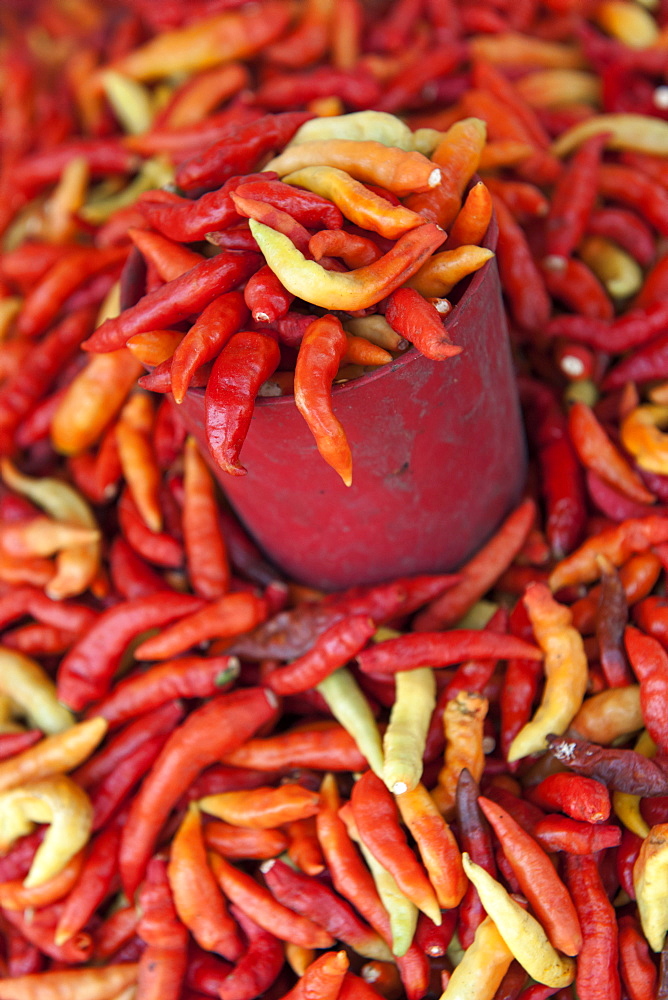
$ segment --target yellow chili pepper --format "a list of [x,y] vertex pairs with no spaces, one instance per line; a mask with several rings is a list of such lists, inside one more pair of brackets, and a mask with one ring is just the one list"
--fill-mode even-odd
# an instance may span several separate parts
[[289,292],[306,301],[329,310],[357,311],[375,304],[401,285],[418,270],[422,264],[445,239],[445,233],[433,224],[422,225],[404,234],[388,252],[373,264],[345,273],[327,271],[320,264],[306,259],[287,236],[250,218],[250,228],[270,268]]
[[[3,459],[0,467],[4,481],[10,488],[27,497],[54,518],[97,531],[98,526],[91,508],[81,495],[68,484],[55,478],[34,478],[21,474],[8,459]],[[62,599],[80,594],[92,584],[99,572],[101,557],[101,541],[94,541],[80,546],[63,550],[57,557],[57,572],[45,588],[47,595],[55,599]]]
[[576,964],[572,958],[561,955],[550,943],[544,930],[538,921],[515,901],[508,893],[505,888],[464,853],[462,857],[465,872],[477,890],[484,908],[495,923],[503,939],[515,958],[534,980],[547,986],[561,988],[569,985],[575,977]]
[[72,770],[84,761],[100,743],[106,734],[108,726],[106,720],[99,716],[74,725],[62,731],[46,737],[30,748],[0,763],[0,791],[53,776],[55,774]]
[[8,554],[19,558],[35,556],[48,557],[60,551],[96,541],[100,538],[100,532],[96,529],[80,527],[42,515],[27,520],[5,525],[0,533],[0,545]]
[[606,145],[609,149],[631,150],[657,156],[668,156],[668,122],[652,116],[626,112],[628,113],[610,113],[595,115],[576,125],[561,134],[551,147],[552,153],[560,157],[568,155],[592,135],[607,134]]
[[636,407],[622,419],[620,427],[621,441],[625,449],[635,458],[638,465],[647,471],[664,475],[668,473],[668,434],[659,428],[668,422],[668,405],[645,404]]
[[310,191],[328,199],[338,206],[349,221],[365,229],[376,232],[389,239],[396,239],[404,233],[424,223],[423,217],[402,205],[394,206],[381,196],[370,190],[344,170],[329,166],[311,166],[288,174],[283,178],[284,182]]
[[420,780],[423,768],[423,757],[427,734],[436,699],[436,685],[433,670],[428,667],[399,672],[395,677],[396,691],[389,721],[383,740],[384,761],[383,778],[389,790],[398,795],[414,789]]
[[615,243],[603,237],[593,235],[584,237],[578,247],[578,255],[599,279],[613,299],[626,299],[636,294],[642,286],[644,279],[643,271],[633,257]]
[[38,782],[9,790],[0,794],[0,851],[5,851],[21,836],[29,832],[33,823],[49,824],[49,828],[33,859],[30,869],[23,883],[26,888],[39,885],[56,875],[87,842],[91,833],[93,818],[93,808],[85,792],[71,779],[63,775],[56,775]]
[[482,776],[485,760],[483,746],[483,725],[488,709],[488,700],[479,694],[461,691],[447,703],[443,717],[443,723],[446,742],[443,766],[438,774],[437,783],[431,793],[441,813],[448,819],[454,815],[457,783],[462,770],[466,767],[477,783]]
[[387,112],[367,110],[324,118],[315,118],[305,123],[299,128],[286,148],[308,142],[319,142],[340,139],[360,141],[373,141],[410,152],[415,149],[413,132],[402,120]]
[[362,337],[374,344],[388,351],[397,351],[406,350],[409,345],[389,324],[384,316],[377,313],[372,315],[347,319],[342,322],[346,332],[358,337]]
[[596,7],[593,13],[594,20],[605,32],[631,48],[642,49],[649,47],[659,40],[660,34],[658,26],[653,13],[646,9],[639,3],[629,3],[624,0],[603,0]]
[[274,171],[281,177],[310,166],[326,165],[344,170],[358,180],[380,186],[401,197],[417,192],[428,191],[436,187],[441,181],[441,169],[433,162],[422,154],[412,151],[407,151],[371,140],[361,141],[342,139],[300,143],[302,144],[287,147],[284,152],[267,164],[264,169]]
[[136,990],[135,985],[139,967],[138,963],[122,962],[101,967],[69,968],[62,970],[41,972],[0,980],[0,999],[5,1000],[34,1000],[38,995],[41,1000],[62,1000],[66,997],[76,997],[80,1000],[131,1000]]
[[347,668],[343,667],[335,671],[317,685],[317,689],[324,698],[335,719],[348,731],[355,741],[360,751],[376,774],[382,778],[384,765],[381,737],[374,717],[368,702],[353,675]]
[[[642,815],[640,807],[641,797],[633,794],[613,791],[611,798],[613,810],[618,819],[631,831],[644,839],[650,834],[650,827]],[[634,750],[648,758],[653,758],[659,749],[645,729],[644,729],[635,743]]]
[[603,745],[609,745],[622,736],[628,736],[644,728],[640,702],[640,687],[636,683],[627,686],[607,689],[585,700],[570,724],[569,730],[586,740]]
[[634,866],[633,877],[638,909],[644,934],[651,948],[656,952],[661,952],[668,927],[668,894],[665,887],[668,882],[668,823],[652,827],[642,846]]
[[477,928],[473,942],[465,952],[462,959],[453,971],[447,987],[439,1000],[492,1000],[513,959],[513,954],[508,947],[491,917],[487,916]]
[[[601,97],[601,82],[599,77],[593,73],[574,69],[544,69],[528,73],[515,82],[515,88],[522,98],[533,108],[558,108],[564,105],[583,103],[599,105]],[[599,116],[594,116],[589,122]]]
[[60,733],[74,725],[75,720],[70,710],[60,703],[57,698],[55,684],[38,662],[16,651],[0,646],[0,692],[11,698],[31,725],[49,734]]
[[495,254],[490,249],[474,245],[466,244],[455,249],[442,251],[430,257],[415,274],[406,281],[407,286],[414,288],[426,298],[447,296],[454,286],[466,276],[480,269]]
[[523,727],[512,742],[508,752],[508,761],[512,762],[531,754],[545,749],[547,734],[563,734],[583,702],[588,680],[588,666],[582,638],[571,624],[572,616],[569,609],[554,600],[548,587],[542,584],[533,584],[525,591],[524,602],[531,620],[536,640],[545,653],[544,665],[546,680],[541,703],[532,720]]
[[470,39],[471,58],[490,62],[495,65],[513,67],[517,64],[531,67],[580,69],[586,67],[585,57],[580,46],[541,39],[535,36],[512,32],[501,32],[491,35],[479,34]]

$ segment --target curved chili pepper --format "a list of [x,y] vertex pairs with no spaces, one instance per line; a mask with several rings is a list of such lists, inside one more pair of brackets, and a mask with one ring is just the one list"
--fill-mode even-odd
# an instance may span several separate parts
[[531,789],[530,800],[543,809],[560,811],[575,820],[591,823],[602,823],[610,817],[610,797],[605,785],[591,778],[563,772],[549,775]]
[[248,688],[216,697],[190,714],[183,724],[172,733],[134,800],[123,834],[120,856],[121,877],[130,896],[139,884],[159,832],[173,805],[199,772],[226,752],[241,744],[275,714],[275,699],[271,693],[261,688]]
[[668,793],[668,773],[665,766],[661,765],[661,759],[652,760],[633,750],[625,749],[602,748],[594,744],[571,737],[566,740],[548,736],[548,748],[552,755],[566,766],[580,774],[595,778],[611,790],[642,796],[662,796]]
[[616,566],[623,564],[634,553],[644,552],[654,545],[668,540],[668,524],[665,519],[654,515],[650,515],[644,518],[627,520],[619,525],[590,536],[577,550],[557,564],[550,577],[550,586],[555,590],[576,583],[595,581],[600,575],[600,566],[596,556],[603,554]]
[[186,191],[198,188],[214,188],[236,175],[240,175],[252,170],[266,153],[283,148],[302,124],[313,116],[308,112],[284,112],[277,114],[270,114],[251,122],[230,126],[228,134],[199,155],[188,160],[177,169],[176,180],[179,187]]
[[268,265],[264,265],[249,278],[244,289],[244,300],[253,318],[256,323],[273,323],[287,314],[294,298],[292,294],[286,290],[278,278]]
[[167,876],[177,914],[199,945],[207,951],[215,951],[231,961],[237,961],[244,952],[235,922],[228,912],[212,872],[208,865],[199,808],[192,802],[172,842],[167,870]]
[[241,928],[248,943],[245,953],[217,988],[217,995],[223,1000],[250,1000],[266,991],[277,978],[283,965],[284,955],[279,939],[272,933],[261,927],[237,906],[230,906],[230,912]]
[[631,1000],[652,1000],[657,994],[657,972],[646,941],[642,934],[637,920],[630,914],[624,914],[618,920],[618,935],[620,972],[623,984]]
[[441,317],[433,305],[412,288],[401,288],[392,292],[388,299],[385,316],[388,322],[400,335],[411,343],[425,356],[433,360],[443,360],[461,354],[462,348],[451,341]]
[[249,428],[255,399],[258,389],[277,367],[280,359],[280,352],[276,341],[271,337],[258,332],[246,331],[234,334],[224,347],[214,365],[208,382],[205,401],[207,441],[215,460],[222,469],[232,475],[244,475],[246,470],[240,463],[238,456]]
[[610,563],[605,562],[601,579],[600,601],[596,616],[596,635],[598,642],[601,665],[609,687],[618,687],[629,683],[632,678],[622,648],[622,639],[628,618],[628,610],[624,588],[618,573]]
[[373,264],[382,256],[382,252],[374,241],[352,232],[341,229],[335,230],[330,229],[319,231],[309,238],[308,245],[309,254],[314,260],[321,262],[328,257],[337,257],[341,259],[347,268],[352,270]]
[[116,318],[106,320],[82,346],[86,350],[94,352],[112,351],[122,347],[131,336],[152,329],[165,329],[194,313],[201,312],[213,299],[234,288],[256,271],[260,264],[260,258],[254,253],[231,253],[223,252],[212,258],[206,259],[184,274],[168,282],[146,295]]
[[79,642],[75,644],[61,663],[58,672],[58,693],[63,702],[69,703],[78,710],[105,693],[129,642],[136,636],[150,628],[166,624],[202,606],[201,598],[169,592],[162,592],[137,599],[109,609],[101,615]]
[[414,274],[445,238],[442,230],[431,224],[424,224],[403,234],[389,251],[373,263],[352,272],[340,273],[325,270],[320,264],[306,259],[288,237],[251,219],[250,228],[271,268],[288,290],[294,295],[326,309],[358,310],[372,306]]
[[342,666],[357,655],[376,630],[374,622],[368,617],[360,615],[347,617],[335,623],[319,636],[310,651],[290,664],[272,671],[267,678],[268,685],[278,694],[294,694],[315,686],[330,673]]
[[308,229],[339,230],[343,224],[343,216],[339,208],[329,199],[311,191],[304,191],[289,182],[268,179],[246,181],[235,190],[238,198],[264,201],[293,217],[300,224]]
[[344,430],[333,411],[331,400],[331,384],[347,348],[347,339],[339,319],[331,315],[325,315],[311,323],[305,332],[300,347],[295,369],[295,403],[314,436],[318,450],[327,463],[340,475],[345,485],[350,487],[352,480],[352,457]]

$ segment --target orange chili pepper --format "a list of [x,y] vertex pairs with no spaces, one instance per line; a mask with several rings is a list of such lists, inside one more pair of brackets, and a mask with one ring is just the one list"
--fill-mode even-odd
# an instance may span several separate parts
[[455,123],[450,127],[432,154],[431,159],[440,166],[441,174],[440,181],[432,192],[424,194],[412,194],[406,200],[406,206],[422,215],[426,219],[448,229],[460,210],[462,197],[468,183],[478,168],[487,133],[485,122],[481,118],[471,117]]
[[493,204],[490,192],[484,182],[480,181],[472,186],[450,229],[446,243],[447,251],[466,245],[479,245],[484,238],[491,220],[493,209]]
[[316,815],[319,805],[319,795],[297,784],[286,783],[276,788],[265,786],[257,788],[226,792],[208,796],[200,800],[200,806],[206,812],[232,825],[255,827],[262,829],[278,827],[284,823]]
[[370,265],[376,261],[382,256],[382,252],[373,241],[364,237],[341,230],[321,230],[309,238],[308,249],[314,260],[321,261],[323,257],[330,256],[341,258],[347,267],[353,269]]
[[183,334],[175,331],[167,330],[157,330],[136,334],[127,341],[127,348],[143,365],[156,366],[172,357],[176,349],[183,339]]
[[163,475],[157,464],[151,440],[147,431],[152,423],[154,414],[150,397],[142,393],[135,393],[124,407],[116,427],[116,437],[123,474],[133,499],[144,521],[151,531],[157,532],[161,531],[163,521],[159,493]]
[[218,519],[216,494],[213,479],[199,451],[197,444],[193,438],[188,438],[184,448],[184,498],[182,520],[187,565],[193,590],[200,596],[210,600],[222,597],[230,588],[230,573],[225,542]]
[[242,860],[252,858],[264,860],[278,856],[286,850],[289,842],[287,834],[283,830],[235,826],[218,821],[210,821],[203,826],[203,834],[206,846],[226,858]]
[[159,277],[164,281],[169,281],[178,277],[202,261],[201,254],[196,253],[158,233],[149,230],[129,229],[127,234],[140,252],[148,265],[152,266]]
[[84,864],[85,850],[76,853],[61,870],[50,879],[36,886],[26,888],[21,880],[17,880],[0,883],[0,906],[6,909],[15,910],[22,910],[47,906],[67,895],[79,879]]
[[105,354],[93,354],[83,369],[72,380],[59,404],[51,424],[51,437],[54,448],[62,454],[73,455],[79,454],[99,440],[103,432],[119,411],[143,370],[141,362],[127,349],[122,348]]
[[415,841],[441,908],[450,909],[459,905],[467,888],[467,883],[462,864],[460,851],[452,831],[442,816],[433,798],[421,782],[415,788],[396,796],[396,802],[403,820]]
[[284,825],[289,839],[287,853],[291,861],[302,871],[308,875],[319,875],[325,870],[325,863],[317,836],[315,816],[294,820]]
[[475,693],[460,692],[447,703],[443,716],[443,725],[446,743],[443,767],[439,771],[437,782],[432,794],[440,812],[447,819],[454,817],[457,785],[461,771],[466,767],[475,782],[479,782],[484,768],[483,731],[483,724],[488,708],[487,698]]
[[214,951],[233,962],[242,956],[243,948],[236,924],[228,911],[213,874],[208,864],[199,808],[192,802],[171,844],[167,874],[177,914],[201,947],[208,951]]
[[602,553],[616,566],[620,566],[629,559],[632,554],[644,552],[653,546],[668,541],[668,520],[657,515],[650,515],[644,518],[626,520],[597,534],[591,535],[577,550],[557,564],[549,579],[550,586],[555,591],[573,584],[593,582],[601,576],[601,569],[597,556]]
[[374,141],[361,141],[340,139],[305,142],[290,146],[264,168],[275,171],[282,177],[307,167],[325,165],[343,170],[358,180],[385,188],[400,197],[436,188],[441,181],[442,172],[439,166],[420,153],[403,150]]
[[645,486],[640,477],[631,467],[628,462],[611,442],[592,409],[582,402],[575,402],[569,411],[569,434],[575,448],[583,464],[594,471],[612,486],[637,503],[652,504],[656,498]]
[[339,995],[340,988],[349,966],[349,960],[345,951],[328,952],[316,959],[306,970],[294,988],[285,995],[284,1000],[335,1000]]
[[295,403],[314,436],[318,450],[327,463],[340,475],[345,485],[350,486],[352,482],[352,457],[344,430],[333,411],[331,400],[331,383],[347,350],[348,342],[340,320],[330,314],[315,320],[307,329],[301,343],[295,369]]

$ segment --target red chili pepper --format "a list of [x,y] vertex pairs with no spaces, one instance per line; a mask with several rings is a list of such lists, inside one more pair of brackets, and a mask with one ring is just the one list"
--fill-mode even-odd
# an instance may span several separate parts
[[257,323],[273,323],[287,314],[294,297],[283,285],[268,265],[264,265],[249,278],[244,289],[244,300],[251,313],[253,320]]
[[511,313],[517,324],[524,330],[536,332],[544,330],[550,315],[550,301],[541,272],[535,262],[523,231],[514,219],[503,201],[493,195],[495,211],[499,228],[497,247],[497,260],[503,287],[509,302]]
[[353,269],[367,266],[374,263],[382,256],[382,252],[376,243],[371,239],[343,229],[325,229],[318,232],[309,238],[308,245],[308,256],[328,267],[331,265],[330,257],[340,258],[348,268]]
[[359,653],[357,659],[361,670],[370,673],[392,673],[424,666],[443,667],[475,657],[494,658],[522,657],[537,660],[542,660],[542,652],[536,647],[516,637],[492,632],[472,629],[453,629],[443,633],[429,632],[411,633],[387,640]]
[[668,235],[668,191],[656,184],[648,177],[631,168],[619,164],[603,163],[598,170],[598,190],[601,197],[620,202],[635,210],[663,235]]
[[233,176],[246,173],[254,169],[265,154],[273,150],[280,150],[287,144],[299,127],[314,115],[307,112],[285,112],[277,115],[267,115],[253,122],[237,125],[231,125],[226,136],[220,139],[201,154],[188,160],[177,169],[176,182],[179,187],[186,191],[198,188],[215,188]]
[[109,551],[109,566],[111,581],[115,590],[124,599],[131,600],[161,591],[168,591],[172,589],[162,577],[140,557],[138,553],[119,535],[114,540]]
[[408,845],[400,824],[398,810],[392,795],[381,780],[371,771],[366,771],[355,784],[352,791],[351,802],[356,825],[363,841],[376,858],[394,877],[401,891],[432,919],[437,916],[436,923],[440,922],[440,908],[433,889],[423,868]]
[[207,384],[206,399],[206,427],[208,444],[217,463],[225,471],[233,475],[244,475],[246,471],[239,461],[239,454],[249,428],[255,399],[260,386],[275,370],[281,358],[276,340],[260,332],[245,331],[234,334],[227,343],[215,363]]
[[627,913],[621,916],[618,921],[619,962],[621,978],[630,1000],[653,1000],[657,995],[657,971],[646,940],[643,935],[637,920],[633,915]]
[[124,829],[120,855],[121,878],[128,894],[132,895],[142,877],[158,834],[173,805],[202,770],[225,753],[240,745],[275,715],[275,697],[263,688],[248,688],[217,697],[194,711],[171,735],[133,801],[128,821]]
[[646,729],[663,754],[668,753],[668,731],[665,713],[665,700],[668,695],[668,655],[657,640],[651,636],[645,635],[637,629],[630,626],[625,629],[624,638],[625,646],[634,672],[640,684],[641,710]]
[[433,305],[412,288],[400,288],[393,292],[387,300],[386,317],[389,324],[404,338],[414,345],[424,356],[434,360],[443,360],[461,354],[462,348],[452,343],[444,326],[442,318]]
[[292,73],[288,74],[276,73],[256,91],[256,99],[266,108],[278,111],[289,108],[296,108],[321,98],[337,97],[347,105],[359,109],[376,106],[381,94],[379,83],[372,72],[361,62],[355,66],[354,71],[323,66],[317,67],[303,73]]
[[278,859],[263,864],[262,871],[266,883],[277,900],[296,912],[322,924],[333,937],[349,945],[360,954],[370,957],[386,958],[388,954],[387,947],[377,933],[362,921],[349,904],[339,897],[326,885],[292,868]]
[[20,368],[0,386],[0,452],[6,455],[15,452],[14,436],[21,422],[27,417],[43,395],[54,383],[62,367],[75,353],[91,330],[94,322],[94,312],[88,308],[74,312],[64,319],[28,351]]
[[148,864],[146,878],[141,888],[138,899],[141,912],[137,933],[147,945],[140,958],[138,973],[138,991],[145,997],[157,1000],[162,997],[166,1000],[178,1000],[186,973],[188,936],[186,928],[179,921],[175,910],[167,877],[165,862],[155,857]]
[[72,938],[81,931],[109,894],[117,872],[117,863],[123,817],[118,817],[93,839],[78,881],[65,900],[57,925],[55,935],[56,943],[61,944]]
[[0,760],[5,760],[28,749],[43,738],[43,733],[37,729],[31,729],[23,732],[9,733],[4,733],[0,734]]
[[135,906],[127,905],[115,911],[107,917],[96,927],[93,935],[94,939],[94,955],[97,960],[105,960],[114,955],[121,947],[129,942],[134,937],[140,916]]
[[595,856],[581,856],[566,854],[564,864],[567,884],[578,914],[583,935],[583,945],[578,957],[575,983],[579,996],[615,1000],[621,1000],[621,985],[617,968],[618,958],[618,932],[614,908],[609,901],[602,882]]
[[606,787],[598,781],[579,775],[564,773],[551,774],[530,790],[530,799],[541,808],[563,812],[573,819],[590,823],[598,823],[606,821],[610,814],[610,798]]
[[615,243],[636,259],[642,267],[647,267],[654,261],[655,253],[655,243],[653,235],[650,229],[636,213],[620,208],[608,207],[592,211],[587,226],[587,234],[601,236]]
[[94,352],[108,352],[122,347],[131,336],[148,330],[168,328],[190,315],[201,312],[213,299],[234,288],[256,271],[260,263],[259,255],[249,253],[229,253],[223,252],[212,258],[204,260],[189,271],[150,292],[116,318],[106,320],[82,346],[86,350]]
[[135,750],[122,758],[114,769],[91,789],[90,798],[93,809],[93,831],[103,830],[109,820],[126,801],[128,796],[154,764],[167,739],[166,733],[149,736],[140,741]]
[[126,540],[137,553],[149,562],[169,568],[179,568],[184,562],[183,547],[179,541],[166,531],[154,532],[145,523],[129,490],[126,488],[119,499],[117,506],[120,528]]
[[625,827],[622,831],[621,842],[616,852],[615,859],[616,872],[621,887],[627,894],[631,900],[635,900],[636,896],[633,875],[633,870],[639,854],[643,839]]
[[159,191],[147,192],[140,197],[137,203],[139,209],[154,228],[171,239],[181,242],[193,242],[204,239],[209,232],[224,230],[240,221],[240,217],[231,198],[231,193],[241,185],[251,183],[255,180],[275,179],[277,175],[271,171],[267,173],[242,175],[230,178],[218,190],[207,193],[195,200],[183,198],[169,192]]
[[[455,697],[460,691],[477,692],[482,693],[486,685],[490,680],[498,661],[493,659],[490,660],[471,660],[461,665],[447,684],[445,688],[445,696],[447,700]],[[503,634],[507,632],[507,626],[508,616],[504,609],[500,608],[492,616],[485,626],[486,630]]]
[[112,737],[72,774],[74,779],[86,790],[115,772],[122,761],[132,756],[145,741],[169,732],[183,719],[183,707],[176,702],[170,702],[146,714],[141,718],[126,726],[123,730]]
[[295,694],[313,687],[336,669],[342,666],[359,653],[377,629],[373,620],[367,616],[360,615],[346,617],[336,622],[320,635],[308,653],[289,664],[272,671],[267,678],[268,685],[278,694]]
[[208,996],[218,996],[218,990],[226,976],[232,971],[234,965],[201,948],[193,941],[189,941],[188,960],[185,981],[185,986],[196,992],[199,997],[202,993]]
[[217,994],[222,1000],[251,1000],[255,997],[264,994],[276,980],[284,963],[284,951],[279,939],[272,933],[261,927],[240,908],[234,905],[230,907],[231,914],[240,926],[246,938],[247,946],[245,953],[218,987]]
[[240,292],[230,292],[213,300],[202,312],[174,352],[170,368],[172,392],[177,403],[182,402],[193,375],[198,367],[213,359],[233,334],[239,330],[248,317],[248,311]]
[[542,270],[547,289],[550,295],[562,303],[569,309],[581,316],[601,321],[612,320],[614,315],[614,307],[612,301],[599,280],[585,263],[577,258],[566,258],[562,269],[550,268],[543,264]]
[[293,186],[278,180],[249,180],[240,185],[236,190],[237,197],[254,201],[265,201],[275,208],[285,212],[307,229],[339,230],[343,225],[343,216],[339,208],[327,199],[319,195]]
[[481,796],[477,801],[500,841],[502,848],[522,891],[545,930],[553,946],[568,955],[578,955],[582,945],[582,935],[576,913],[566,887],[558,876],[548,856],[531,835],[525,832],[501,806]]
[[415,98],[420,96],[424,88],[432,85],[437,78],[451,76],[465,57],[465,47],[458,43],[442,44],[429,51],[418,53],[390,82],[384,89],[379,99],[372,105],[379,110],[394,113],[410,105]]
[[26,196],[33,197],[47,186],[57,183],[63,170],[72,159],[78,157],[85,159],[92,176],[103,177],[113,174],[129,174],[135,172],[139,164],[137,156],[125,147],[122,142],[114,138],[81,138],[64,142],[56,148],[34,153],[23,158],[16,166],[16,172],[13,176],[13,184]]
[[596,200],[602,154],[607,141],[605,134],[591,136],[580,146],[559,178],[553,192],[550,207],[546,221],[545,248],[549,258],[561,259],[570,257],[586,231],[590,216]]
[[123,654],[129,642],[146,630],[162,626],[202,607],[204,601],[193,596],[174,592],[161,592],[118,605],[104,612],[61,662],[58,673],[58,697],[77,711],[106,693]]
[[536,509],[532,500],[523,500],[506,519],[493,537],[465,564],[458,570],[463,579],[414,618],[413,627],[415,631],[428,631],[452,626],[487,592],[499,575],[513,560],[522,547],[535,519]]
[[579,822],[566,817],[550,815],[539,821],[534,830],[534,836],[547,852],[564,851],[571,854],[590,855],[620,845],[622,832],[618,826],[610,825],[598,825],[587,822]]

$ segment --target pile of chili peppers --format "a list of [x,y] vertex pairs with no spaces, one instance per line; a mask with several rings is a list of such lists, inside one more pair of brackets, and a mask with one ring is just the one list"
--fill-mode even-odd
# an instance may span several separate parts
[[[668,122],[668,7],[634,0],[397,0],[391,4],[335,0],[121,0],[9,0],[2,9],[0,128],[0,625],[0,1000],[161,1000],[454,999],[665,1000],[668,996],[668,516]],[[297,392],[303,346],[322,384],[358,376],[385,357],[347,353],[358,339],[390,357],[417,341],[413,309],[435,310],[443,362],[458,349],[446,338],[449,287],[475,267],[415,280],[426,260],[481,245],[493,203],[499,228],[497,251],[531,456],[525,498],[477,553],[454,573],[398,579],[327,595],[297,584],[267,562],[232,515],[172,402],[197,383],[235,397],[241,427],[256,392]],[[379,174],[351,177],[340,143],[380,143],[390,129]],[[246,385],[216,379],[217,365],[236,336],[241,356],[258,362]],[[408,155],[439,175],[394,191],[388,176]],[[221,464],[238,474],[242,434],[229,449],[229,427],[212,441]],[[391,266],[415,238],[410,275]],[[303,151],[308,142],[328,147],[313,163]]]

